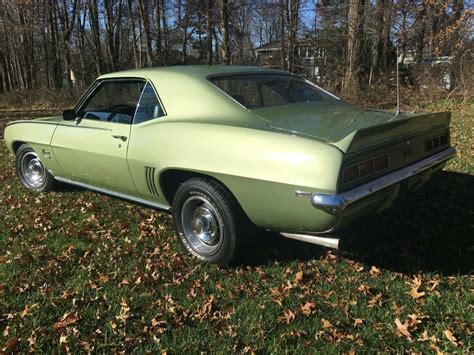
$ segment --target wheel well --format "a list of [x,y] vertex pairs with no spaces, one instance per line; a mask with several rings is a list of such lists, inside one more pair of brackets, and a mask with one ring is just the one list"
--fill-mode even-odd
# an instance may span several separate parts
[[172,207],[173,199],[178,189],[182,183],[189,179],[196,177],[206,178],[207,179],[212,180],[218,183],[228,192],[230,196],[234,201],[240,213],[243,218],[242,223],[250,230],[256,227],[254,223],[250,219],[245,212],[233,193],[228,189],[226,185],[219,180],[209,175],[204,174],[192,171],[183,170],[177,169],[171,169],[163,172],[160,176],[160,186],[163,193],[170,206]]
[[189,171],[177,169],[171,169],[163,172],[160,176],[160,186],[163,193],[170,206],[172,205],[174,197],[180,185],[187,180],[196,177],[201,177],[213,180],[218,182],[224,186],[220,181],[211,176],[193,171]]
[[19,149],[21,145],[25,144],[25,143],[20,141],[16,141],[12,143],[13,154],[14,153],[15,155],[18,149]]

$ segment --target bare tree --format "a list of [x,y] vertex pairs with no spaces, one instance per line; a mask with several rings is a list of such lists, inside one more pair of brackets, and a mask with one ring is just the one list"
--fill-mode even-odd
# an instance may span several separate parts
[[229,14],[229,5],[228,0],[222,0],[221,9],[221,26],[222,40],[223,62],[226,64],[231,64],[230,38]]
[[342,87],[344,92],[348,95],[353,94],[357,91],[358,86],[361,46],[363,31],[364,0],[349,0],[349,8],[347,18],[347,44],[346,67]]

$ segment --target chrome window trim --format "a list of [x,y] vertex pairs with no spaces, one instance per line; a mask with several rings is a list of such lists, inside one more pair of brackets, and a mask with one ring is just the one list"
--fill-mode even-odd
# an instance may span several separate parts
[[[236,100],[230,95],[226,92],[213,83],[212,80],[221,77],[235,76],[258,75],[272,75],[287,76],[297,78],[321,91],[339,101],[345,103],[342,99],[324,89],[313,83],[307,79],[289,72],[284,72],[278,71],[274,72],[268,71],[257,71],[253,72],[249,71],[237,71],[239,72],[223,73],[214,74],[206,76],[207,82],[216,88],[248,111],[252,112],[252,110],[261,108],[265,108],[266,106],[248,108]],[[281,104],[281,106],[286,105],[293,104],[291,103],[287,103],[285,104]],[[272,105],[267,107],[279,106],[277,105]]]
[[132,196],[101,188],[91,185],[80,182],[75,181],[65,178],[58,176],[53,177],[61,182],[80,187],[96,192],[132,202],[149,207],[165,211],[170,211],[171,207],[169,206],[150,201]]
[[[126,81],[133,82],[135,81],[144,83],[144,88],[147,82],[147,79],[141,78],[129,77],[131,78],[119,78],[101,79],[97,79],[96,84],[93,88],[87,95],[88,96],[81,100],[81,104],[77,111],[75,107],[74,111],[76,112],[76,116],[89,102],[91,96],[98,92],[101,85],[108,82],[119,82]],[[140,93],[132,119],[129,125],[132,125],[138,105],[140,99],[143,92],[143,88]],[[81,117],[80,120],[85,120],[101,122],[107,122],[109,121],[104,121],[85,117]],[[109,122],[111,123],[119,123],[117,122]],[[125,124],[124,122],[119,124]]]
[[[145,86],[149,83],[153,89],[163,111],[163,115],[156,118],[161,118],[168,115],[165,107],[152,81],[144,77],[140,77],[133,76],[129,77],[105,78],[101,79],[101,78],[96,79],[86,91],[73,108],[76,113],[80,111],[88,100],[90,96],[94,93],[99,85],[104,82],[109,81],[132,81],[136,80],[145,82],[144,87],[137,102],[137,108],[144,90]],[[134,124],[136,109],[130,125]],[[151,120],[140,122],[143,123],[151,121]],[[82,119],[88,119],[87,117]]]
[[[143,123],[149,122],[153,120],[167,116],[167,115],[166,111],[158,94],[153,84],[150,80],[146,80],[145,86],[144,87],[140,95],[137,105],[132,122],[132,125],[139,125]],[[163,115],[156,117],[154,117],[148,120],[142,122],[136,123],[135,122],[135,117],[138,109],[145,89],[148,84],[151,86],[163,112]]]

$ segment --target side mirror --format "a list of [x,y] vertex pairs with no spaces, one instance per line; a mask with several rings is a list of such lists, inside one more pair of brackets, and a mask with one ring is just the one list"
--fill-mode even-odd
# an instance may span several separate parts
[[64,110],[62,114],[64,120],[68,121],[72,121],[76,119],[76,115],[75,111],[71,109],[66,109],[68,110]]

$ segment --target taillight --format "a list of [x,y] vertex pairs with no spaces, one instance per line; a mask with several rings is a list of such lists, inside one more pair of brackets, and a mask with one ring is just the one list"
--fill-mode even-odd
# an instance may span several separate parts
[[445,135],[432,138],[425,141],[425,152],[428,152],[432,150],[448,144],[448,136],[446,133]]
[[358,165],[354,165],[344,169],[343,176],[343,182],[346,183],[357,179],[360,178]]
[[352,165],[348,167],[344,168],[343,173],[342,179],[344,184],[354,181],[361,178],[369,176],[384,170],[388,168],[388,155],[384,155],[378,157],[366,160],[357,164]]

